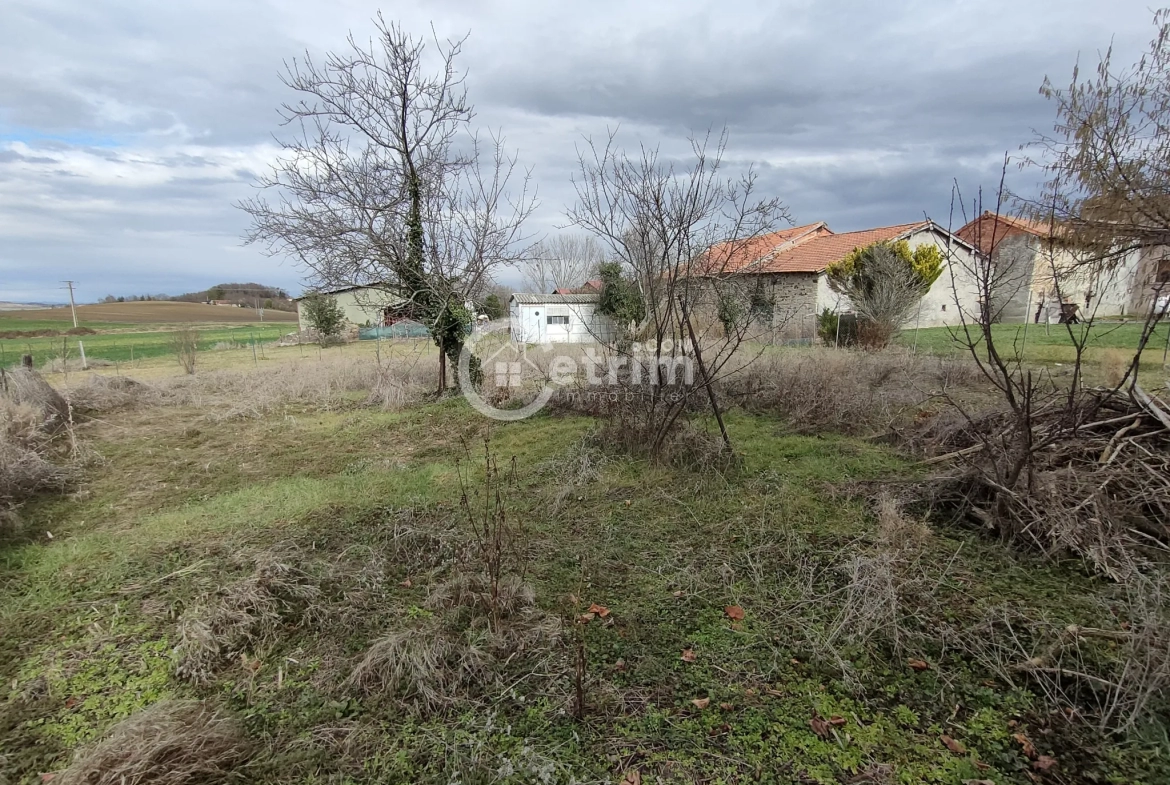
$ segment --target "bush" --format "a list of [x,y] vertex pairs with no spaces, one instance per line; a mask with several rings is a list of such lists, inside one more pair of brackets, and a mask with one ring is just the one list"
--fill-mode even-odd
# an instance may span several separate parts
[[923,245],[911,250],[906,240],[892,243],[879,243],[856,249],[843,259],[828,266],[826,274],[830,287],[836,292],[848,297],[857,313],[859,323],[858,338],[862,345],[872,348],[883,348],[914,311],[915,307],[941,274],[943,265],[941,253],[934,245]]
[[313,293],[304,297],[301,301],[300,306],[310,327],[315,330],[322,345],[326,345],[331,338],[335,338],[340,335],[345,321],[345,315],[343,310],[333,297],[322,293]]
[[182,328],[173,333],[171,339],[171,347],[185,372],[190,375],[195,373],[199,335],[198,331],[190,328]]
[[483,312],[491,320],[495,320],[503,318],[506,314],[506,310],[504,305],[495,293],[488,294],[483,303]]
[[837,347],[854,346],[857,342],[857,320],[855,315],[851,313],[837,314],[826,307],[817,318],[817,334],[823,345]]

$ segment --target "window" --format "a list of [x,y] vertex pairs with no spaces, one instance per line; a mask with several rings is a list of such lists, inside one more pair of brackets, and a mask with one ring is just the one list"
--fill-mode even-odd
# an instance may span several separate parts
[[569,325],[569,316],[559,316],[549,315],[547,318],[547,325]]
[[1156,274],[1155,283],[1170,283],[1170,260],[1163,259],[1158,262]]
[[941,310],[945,312],[946,310],[946,304],[942,304],[941,306]]

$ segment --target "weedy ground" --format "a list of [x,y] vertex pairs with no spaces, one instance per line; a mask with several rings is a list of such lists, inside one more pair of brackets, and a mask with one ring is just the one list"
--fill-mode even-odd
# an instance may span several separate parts
[[542,415],[514,423],[487,422],[457,398],[385,411],[360,391],[340,389],[322,406],[297,397],[225,421],[222,396],[119,399],[77,427],[94,454],[74,492],[25,504],[17,531],[0,548],[0,782],[36,782],[47,772],[71,782],[464,782],[788,783],[1167,782],[1170,776],[1165,717],[1155,712],[1124,738],[1101,731],[1027,680],[991,665],[973,637],[1007,614],[1024,659],[1044,628],[1118,629],[1119,590],[1071,564],[1018,552],[968,531],[925,521],[878,490],[922,477],[915,463],[854,427],[808,433],[809,405],[797,423],[762,406],[730,412],[727,423],[743,461],[727,470],[674,468],[616,455],[594,437],[598,424],[588,417]]

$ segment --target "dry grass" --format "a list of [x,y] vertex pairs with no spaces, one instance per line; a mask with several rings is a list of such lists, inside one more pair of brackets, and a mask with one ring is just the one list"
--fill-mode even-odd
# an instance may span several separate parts
[[771,352],[760,357],[736,373],[724,386],[730,399],[751,410],[775,412],[787,418],[798,431],[810,433],[825,431],[866,435],[887,430],[945,390],[978,385],[984,380],[977,368],[963,358],[942,358],[890,349],[882,352],[823,349]]
[[1115,623],[1098,627],[1056,624],[1049,618],[1006,605],[990,607],[979,621],[964,631],[958,641],[962,648],[982,665],[1011,686],[1025,683],[1046,700],[1050,707],[1093,722],[1101,733],[1128,731],[1170,710],[1167,700],[1170,689],[1170,587],[1165,576],[1135,575],[1116,591],[1115,596],[1102,598],[1103,617]]
[[[15,520],[15,506],[40,492],[65,490],[74,478],[75,472],[72,466],[53,462],[58,450],[55,442],[59,439],[57,415],[50,404],[47,418],[44,410],[31,403],[17,401],[0,395],[0,510],[6,511],[4,517],[10,525]],[[9,530],[13,528],[0,522],[0,529]]]
[[206,410],[210,419],[218,421],[263,417],[286,406],[295,405],[321,410],[331,410],[354,405],[362,400],[390,409],[398,409],[421,401],[437,387],[437,371],[429,359],[421,355],[383,359],[381,363],[365,358],[332,357],[325,360],[310,360],[254,369],[220,370],[140,382],[120,377],[94,375],[68,392],[70,402],[79,411],[97,413],[139,406],[189,406]]
[[312,603],[321,592],[311,575],[292,565],[304,559],[293,551],[269,550],[253,556],[254,568],[251,575],[226,587],[184,613],[179,622],[176,673],[182,678],[198,683],[208,683],[220,666],[260,644],[291,617],[301,618],[312,611]]
[[516,609],[492,630],[476,599],[451,586],[432,594],[438,607],[444,602],[473,601],[477,606],[456,608],[454,613],[439,613],[410,629],[393,631],[375,642],[352,671],[346,685],[368,696],[383,695],[405,703],[416,713],[426,716],[458,705],[466,700],[489,695],[507,687],[509,673],[522,679],[545,681],[551,690],[567,691],[569,678],[561,621],[524,603],[532,596],[530,588],[518,586],[512,596],[516,601]]
[[233,720],[200,701],[161,701],[119,723],[100,741],[78,751],[72,764],[53,778],[54,782],[63,785],[189,785],[220,783],[236,778],[236,769],[248,759],[252,746]]

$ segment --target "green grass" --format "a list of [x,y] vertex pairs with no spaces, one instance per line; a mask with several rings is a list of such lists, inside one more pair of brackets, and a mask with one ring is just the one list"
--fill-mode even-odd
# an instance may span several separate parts
[[[993,325],[992,334],[997,345],[1008,354],[1015,355],[1022,349],[1024,357],[1072,356],[1073,345],[1069,330],[1079,339],[1088,333],[1087,347],[1094,350],[1105,349],[1135,350],[1143,328],[1140,323],[1099,323],[1088,327],[1081,325],[1005,324]],[[917,330],[903,330],[898,339],[902,345],[914,346],[916,341],[918,350],[941,354],[966,351],[964,347],[956,344],[953,334],[963,338],[962,328],[935,327]],[[1161,324],[1147,344],[1147,352],[1157,351],[1159,357],[1165,345],[1170,324]],[[972,335],[978,336],[977,328],[971,327]]]
[[[79,341],[83,345],[87,359],[125,363],[173,354],[171,340],[175,325],[162,325],[146,330],[142,324],[131,325],[99,323],[85,325],[99,332],[91,335],[0,339],[0,367],[17,363],[23,354],[32,354],[36,365],[41,366],[66,354],[71,361],[80,361]],[[209,351],[221,344],[236,347],[250,346],[253,341],[258,343],[274,341],[295,328],[286,323],[262,324],[253,325],[198,327],[200,351]],[[21,321],[0,319],[0,329],[33,330],[49,329],[64,330],[71,327],[71,323]]]
[[[486,422],[456,399],[393,414],[363,408],[331,412],[293,411],[225,426],[207,422],[193,409],[108,414],[82,432],[103,460],[91,464],[80,492],[27,505],[23,536],[0,547],[0,720],[0,780],[25,783],[67,764],[71,751],[129,713],[163,697],[198,697],[229,707],[261,749],[243,776],[256,783],[617,781],[632,769],[646,782],[838,782],[890,765],[895,783],[1029,782],[1030,765],[1011,734],[1024,731],[1069,774],[1100,782],[1160,782],[1167,775],[1166,744],[1100,739],[1056,721],[1026,686],[1002,683],[949,647],[930,643],[900,654],[882,645],[844,647],[853,682],[809,646],[811,630],[826,627],[836,612],[837,593],[810,607],[800,603],[805,568],[828,590],[840,587],[842,565],[876,547],[876,523],[864,500],[841,492],[845,485],[917,477],[918,469],[887,447],[836,435],[796,436],[781,419],[732,411],[726,420],[744,463],[730,474],[670,469],[616,456],[598,459],[597,475],[581,479],[570,470],[594,424],[585,418],[543,416],[508,424]],[[430,587],[449,576],[472,537],[460,511],[461,477],[477,488],[485,437],[509,481],[504,492],[508,518],[525,530],[512,568],[523,570],[544,613],[573,618],[570,595],[609,607],[611,622],[567,627],[584,638],[588,681],[586,717],[578,721],[566,712],[571,670],[547,683],[525,674],[523,653],[511,665],[515,685],[500,694],[467,695],[449,711],[419,716],[396,698],[364,698],[341,684],[369,644],[388,631],[419,629],[435,616],[424,608]],[[1097,602],[1110,588],[1070,566],[1019,554],[960,530],[936,527],[921,551],[930,596],[908,598],[936,623],[961,625],[987,607],[1006,603],[1063,623],[1104,624]],[[271,635],[257,639],[202,687],[175,678],[170,654],[183,613],[212,601],[249,570],[250,553],[295,546],[299,567],[320,580],[323,613],[308,620],[289,615]],[[403,556],[402,520],[446,542]],[[842,718],[827,739],[812,731],[812,716]],[[962,741],[969,753],[957,756],[941,744],[942,733]],[[924,657],[933,667],[920,673],[905,666],[907,656]],[[728,604],[745,608],[745,620],[733,624],[723,613]],[[572,647],[561,647],[552,662],[570,662]]]

